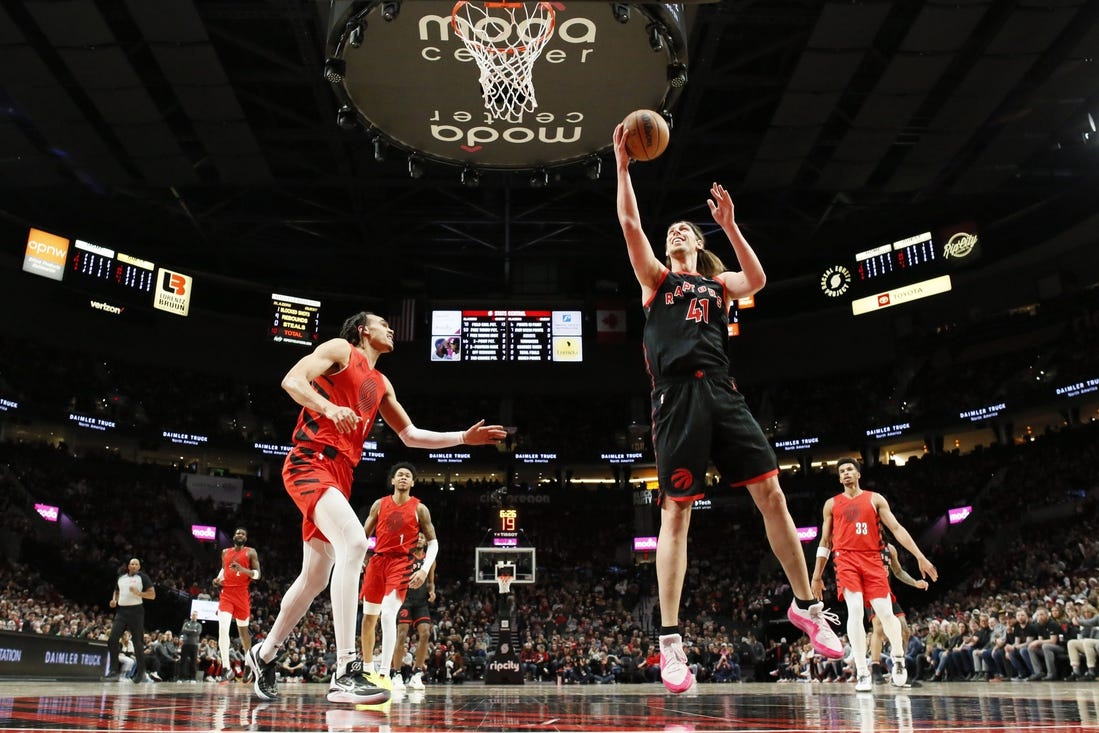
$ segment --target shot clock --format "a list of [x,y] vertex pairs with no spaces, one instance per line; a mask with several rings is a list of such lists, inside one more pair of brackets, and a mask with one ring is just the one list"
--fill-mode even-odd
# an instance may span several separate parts
[[497,547],[513,547],[518,546],[518,537],[520,529],[518,508],[498,508],[493,535],[493,545]]

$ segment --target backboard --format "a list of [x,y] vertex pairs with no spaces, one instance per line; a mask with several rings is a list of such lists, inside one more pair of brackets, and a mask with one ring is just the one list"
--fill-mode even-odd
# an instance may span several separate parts
[[453,1],[419,0],[412,2],[336,2],[327,51],[326,74],[342,107],[339,119],[342,126],[362,125],[373,137],[426,159],[480,169],[533,169],[584,161],[610,148],[613,129],[629,112],[643,107],[668,113],[686,80],[687,48],[682,5],[657,3],[635,5],[589,2],[553,2],[555,20],[552,34],[531,70],[538,105],[518,122],[496,119],[488,112],[479,79],[478,65],[452,26]]
[[477,547],[475,551],[474,574],[474,582],[481,584],[496,584],[497,566],[514,566],[514,578],[511,584],[534,584],[536,580],[536,548],[515,548]]

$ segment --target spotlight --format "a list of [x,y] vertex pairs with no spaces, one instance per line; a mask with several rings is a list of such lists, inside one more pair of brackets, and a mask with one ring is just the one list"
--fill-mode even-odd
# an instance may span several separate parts
[[347,25],[347,34],[348,44],[351,48],[356,49],[360,48],[362,44],[364,30],[362,21],[353,21]]
[[670,130],[674,128],[674,118],[671,112],[666,109],[660,110],[660,115],[664,118]]
[[470,167],[464,167],[460,174],[460,180],[463,185],[469,187],[474,188],[479,186],[480,178],[480,174],[477,169]]
[[356,129],[358,125],[356,114],[354,109],[349,105],[344,105],[338,110],[336,118],[337,126],[341,129],[347,131],[351,131]]
[[1091,132],[1094,133],[1097,131],[1095,119],[1091,113],[1087,113],[1087,121]]
[[341,59],[332,57],[327,59],[324,65],[324,78],[331,83],[336,84],[341,82],[344,78],[346,67],[345,62]]
[[408,160],[408,171],[411,178],[416,179],[423,177],[425,170],[423,161],[415,156],[410,156]]
[[668,65],[667,70],[667,78],[670,85],[675,88],[682,88],[687,82],[687,69],[686,65],[679,62],[675,62]]
[[615,20],[620,23],[624,24],[629,22],[631,15],[629,4],[617,3],[611,3],[611,9]]
[[386,155],[386,145],[384,140],[380,137],[375,137],[373,141],[374,155],[374,160],[377,162],[384,162]]
[[663,29],[658,23],[651,23],[646,28],[648,36],[650,48],[655,52],[659,52],[664,48]]
[[532,188],[545,188],[549,183],[548,172],[544,169],[537,169],[532,175],[530,179],[530,184]]
[[601,173],[601,158],[594,156],[585,161],[585,173],[588,179],[593,180],[599,180]]
[[388,0],[381,3],[381,16],[386,22],[390,22],[396,19],[400,12],[400,0]]

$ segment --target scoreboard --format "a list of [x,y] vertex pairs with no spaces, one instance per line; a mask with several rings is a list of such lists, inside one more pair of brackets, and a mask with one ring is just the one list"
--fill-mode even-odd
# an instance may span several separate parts
[[466,309],[462,310],[437,310],[432,312],[431,322],[430,361],[503,362],[580,362],[583,358],[581,312],[576,310],[526,309]]
[[838,299],[852,297],[852,313],[856,315],[942,293],[952,288],[949,272],[978,260],[980,253],[979,238],[973,225],[968,223],[944,228],[936,232],[924,231],[857,252],[849,263],[831,265],[820,275],[820,288],[825,297]]
[[112,297],[129,304],[151,305],[155,279],[155,264],[149,261],[80,240],[76,240],[70,259],[67,280],[76,287],[104,297]]
[[120,315],[130,306],[156,309],[182,317],[188,316],[193,286],[193,277],[169,269],[142,258],[79,239],[73,240],[31,227],[28,237],[23,266],[23,271],[63,283],[75,291],[89,297],[87,304],[94,310]]
[[317,345],[319,336],[319,315],[321,303],[319,301],[298,297],[273,293],[271,297],[272,309],[272,322],[269,330],[272,341],[310,346]]

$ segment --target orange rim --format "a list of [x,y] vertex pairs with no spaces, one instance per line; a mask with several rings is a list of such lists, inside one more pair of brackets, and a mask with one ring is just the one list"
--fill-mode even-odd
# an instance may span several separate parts
[[[453,8],[451,25],[456,35],[469,45],[474,45],[486,51],[507,54],[525,53],[528,45],[504,48],[488,45],[466,37],[462,32],[458,19],[460,10],[470,4],[470,0],[459,0]],[[548,21],[544,32],[537,40],[541,42],[547,40],[555,26],[555,12],[550,2],[539,2],[538,5],[542,7],[547,14]],[[486,1],[482,3],[486,8],[518,8],[524,6],[524,2]]]

